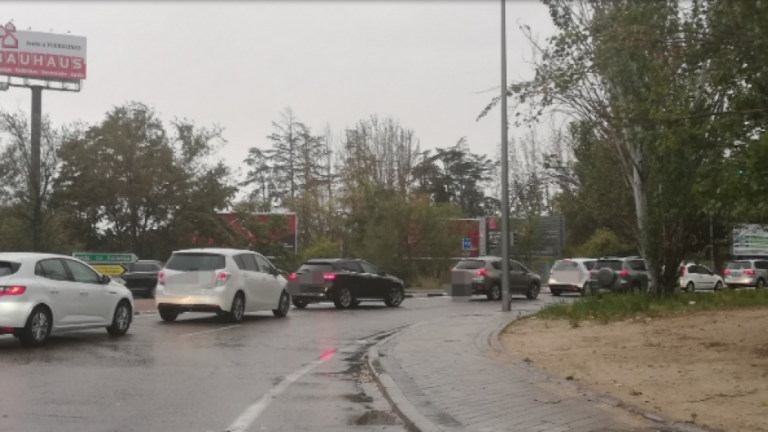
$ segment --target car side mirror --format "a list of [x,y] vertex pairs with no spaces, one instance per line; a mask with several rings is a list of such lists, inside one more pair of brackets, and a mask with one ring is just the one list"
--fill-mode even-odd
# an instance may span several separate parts
[[101,284],[106,285],[108,285],[111,281],[111,277],[107,275],[102,275],[100,280]]

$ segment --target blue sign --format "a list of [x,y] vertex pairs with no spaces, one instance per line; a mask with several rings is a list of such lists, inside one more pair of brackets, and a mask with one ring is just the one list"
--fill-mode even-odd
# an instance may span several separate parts
[[462,241],[462,249],[465,250],[470,250],[471,248],[471,238],[463,238]]

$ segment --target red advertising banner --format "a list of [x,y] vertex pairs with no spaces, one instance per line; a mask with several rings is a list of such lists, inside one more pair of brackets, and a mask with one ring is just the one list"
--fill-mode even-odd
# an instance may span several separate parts
[[0,75],[46,79],[79,80],[85,79],[87,75],[86,57],[87,47],[86,37],[38,32],[16,30],[14,23],[9,23],[4,26],[0,26]]

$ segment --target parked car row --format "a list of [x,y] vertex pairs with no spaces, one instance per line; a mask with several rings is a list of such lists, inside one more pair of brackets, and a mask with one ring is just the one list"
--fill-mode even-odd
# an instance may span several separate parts
[[0,253],[0,334],[12,334],[25,345],[34,346],[44,344],[52,334],[73,330],[106,328],[110,335],[121,336],[129,330],[134,313],[134,292],[154,298],[161,320],[171,322],[184,312],[210,312],[237,322],[242,321],[246,312],[271,311],[277,317],[284,317],[288,314],[291,302],[298,308],[323,301],[331,301],[340,309],[355,307],[363,301],[382,301],[389,307],[399,307],[405,297],[403,281],[380,270],[366,261],[357,259],[310,260],[287,278],[263,255],[247,250],[206,248],[175,251],[165,264],[157,261],[139,261],[128,266],[128,272],[123,275],[125,286],[98,272],[84,262],[68,256],[34,253]]

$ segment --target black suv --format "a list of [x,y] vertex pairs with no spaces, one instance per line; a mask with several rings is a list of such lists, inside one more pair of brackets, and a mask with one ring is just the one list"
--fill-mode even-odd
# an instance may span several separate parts
[[361,301],[384,301],[388,307],[398,307],[404,299],[404,285],[402,280],[387,274],[368,262],[360,259],[335,259],[315,259],[307,261],[294,273],[289,276],[287,291],[291,294],[293,305],[301,310],[311,303],[318,303],[324,301],[332,301],[338,309],[345,309],[359,305]]
[[597,260],[594,267],[590,272],[589,286],[591,293],[595,293],[601,290],[609,290],[613,292],[646,292],[649,284],[649,275],[644,260],[640,257],[627,257],[623,258],[615,257],[604,257]]
[[137,292],[148,298],[155,298],[156,288],[158,281],[158,275],[164,266],[163,262],[151,260],[140,260],[133,263],[125,264],[124,266],[126,270],[120,277],[124,280],[125,286],[133,293]]

